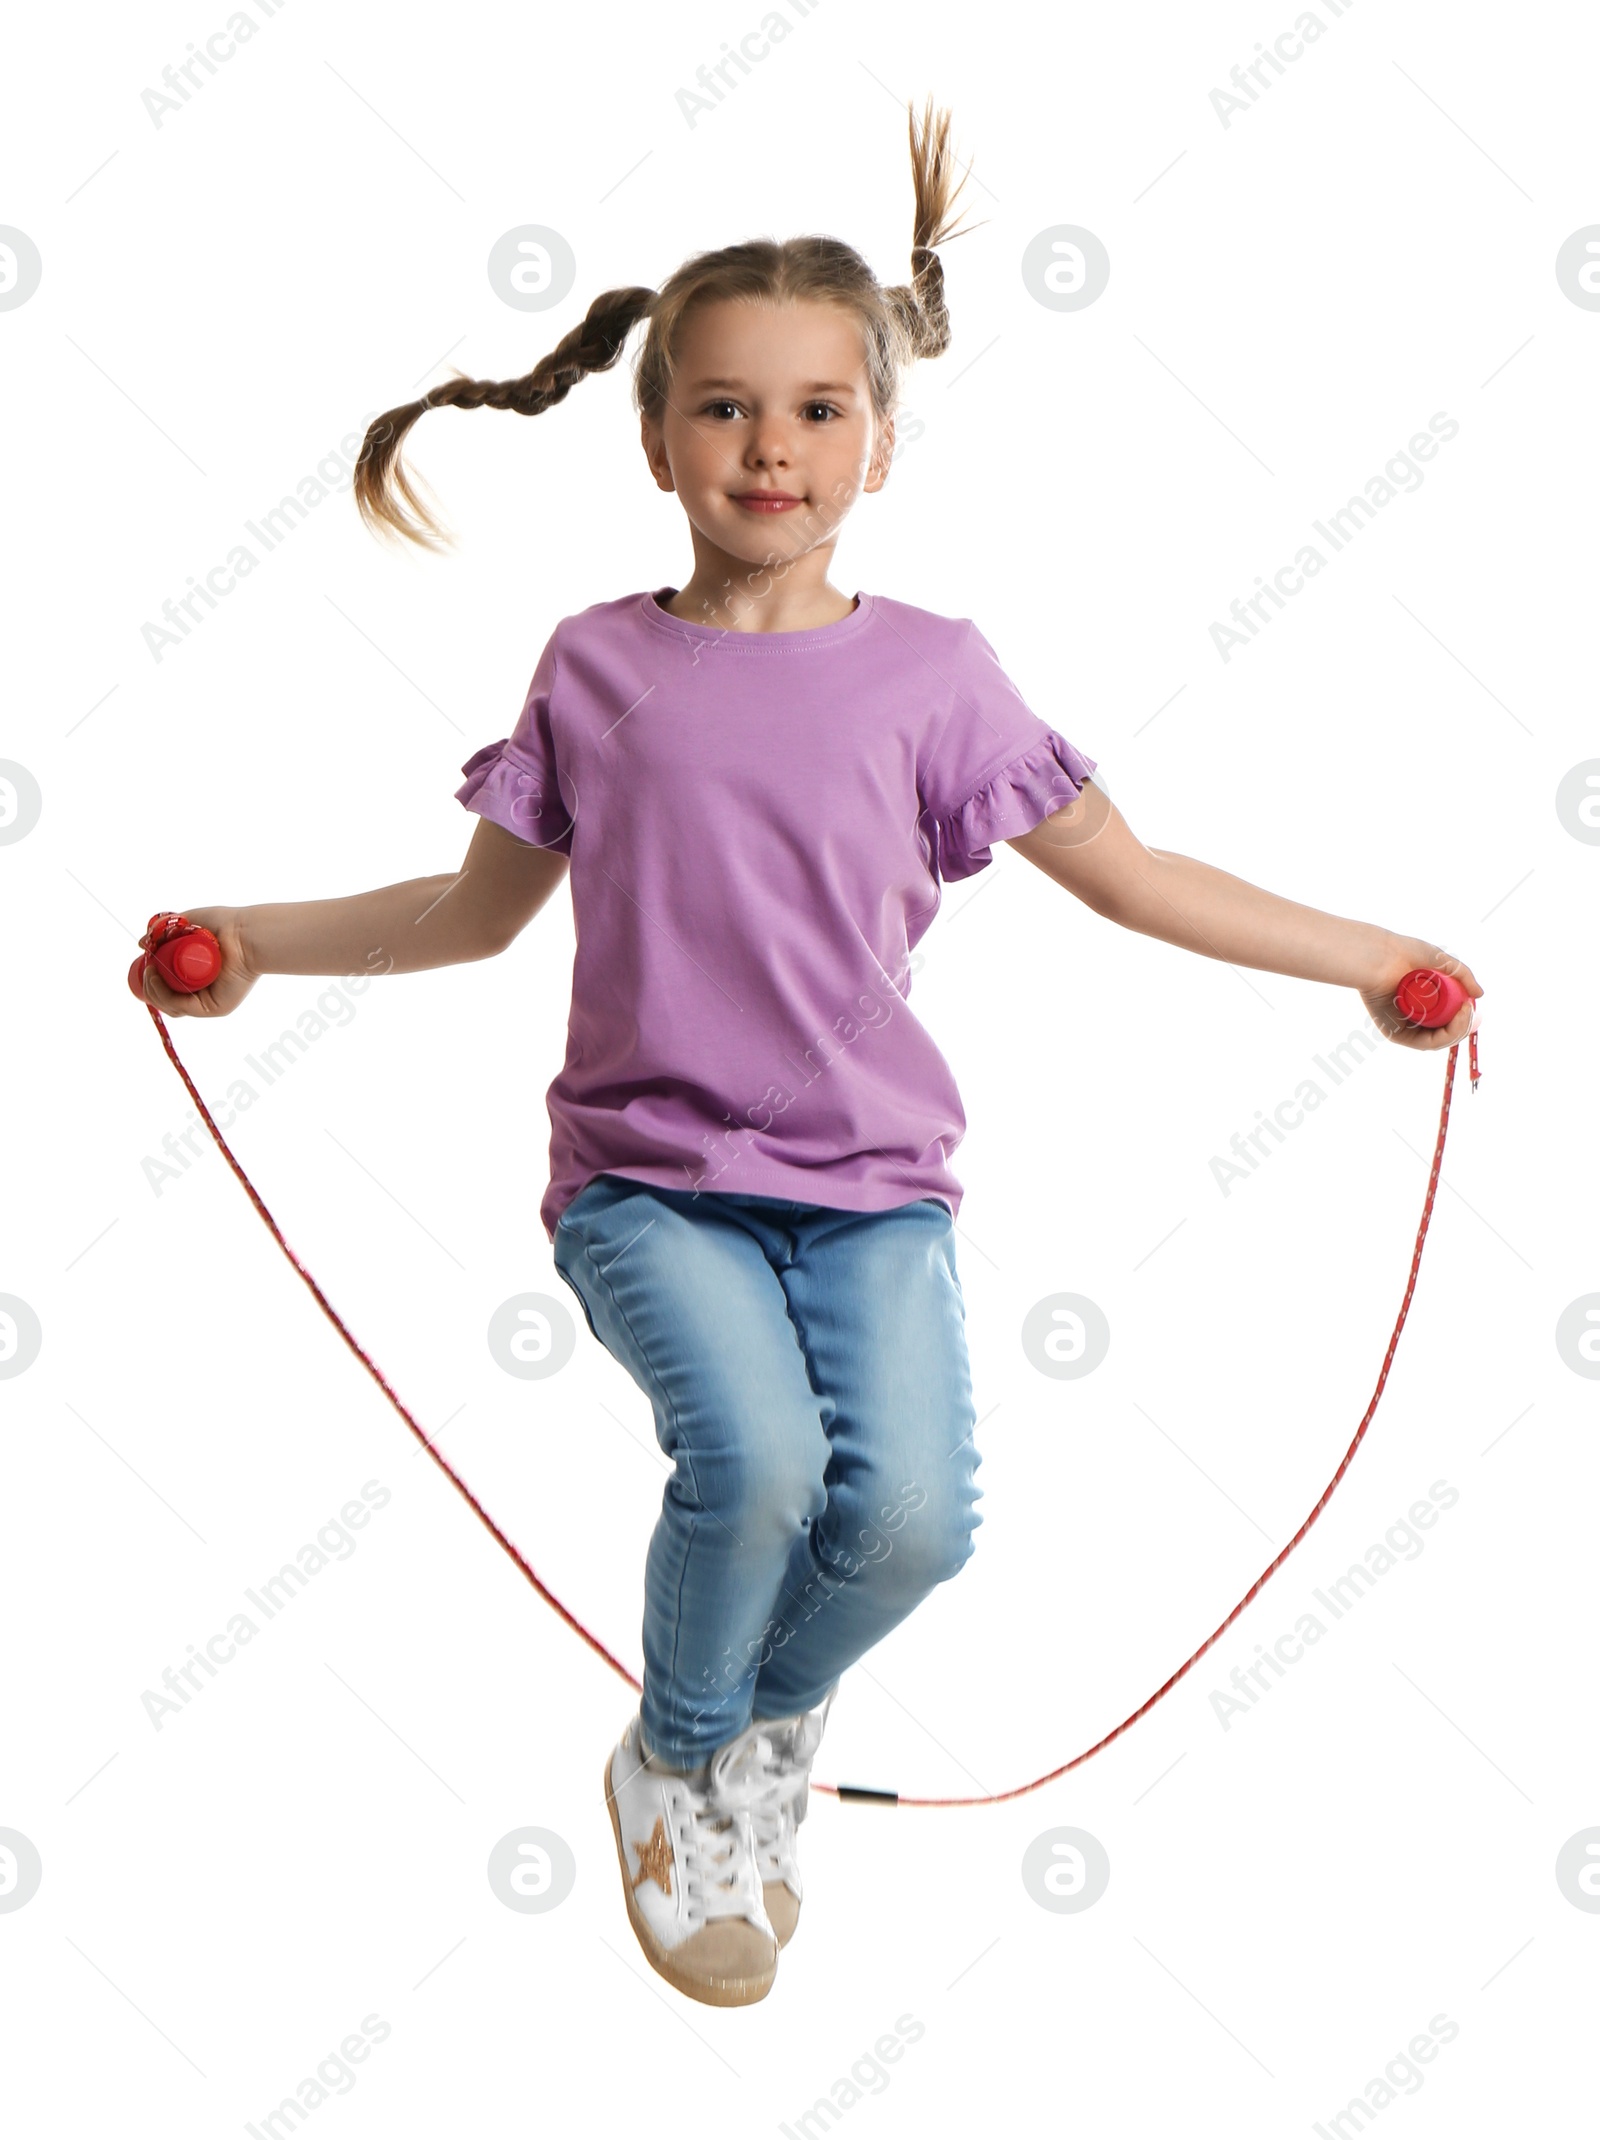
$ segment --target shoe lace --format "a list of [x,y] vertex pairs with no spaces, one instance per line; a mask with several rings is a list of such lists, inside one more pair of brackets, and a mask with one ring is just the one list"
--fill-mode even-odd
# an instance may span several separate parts
[[753,1812],[774,1792],[773,1739],[753,1729],[712,1757],[703,1781],[695,1777],[682,1778],[673,1792],[686,1897],[692,1914],[708,1919],[760,1912],[763,1906],[754,1853]]
[[774,1877],[793,1844],[795,1829],[805,1803],[810,1767],[821,1732],[808,1716],[781,1725],[771,1733],[771,1753],[767,1762],[766,1786],[754,1798],[750,1807],[754,1843],[765,1877]]

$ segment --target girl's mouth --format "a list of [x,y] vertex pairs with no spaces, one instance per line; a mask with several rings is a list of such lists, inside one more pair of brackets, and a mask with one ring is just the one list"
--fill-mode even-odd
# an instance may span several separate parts
[[747,510],[758,513],[780,513],[791,509],[803,501],[787,494],[771,492],[753,492],[735,495],[734,502]]

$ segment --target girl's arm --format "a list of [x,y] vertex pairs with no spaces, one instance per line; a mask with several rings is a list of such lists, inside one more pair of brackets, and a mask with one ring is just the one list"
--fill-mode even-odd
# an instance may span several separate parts
[[250,906],[235,910],[246,968],[254,975],[269,973],[342,975],[358,971],[407,972],[485,958],[502,952],[549,898],[568,870],[567,856],[523,842],[486,818],[478,819],[461,871],[411,880],[343,898]]
[[1078,797],[1026,834],[1006,842],[1095,911],[1119,924],[1221,961],[1356,988],[1387,1037],[1433,1049],[1463,1038],[1473,1021],[1470,1001],[1449,1026],[1433,1030],[1413,1028],[1393,1011],[1389,996],[1407,972],[1425,966],[1453,973],[1472,999],[1483,993],[1467,966],[1425,941],[1292,902],[1193,858],[1145,847],[1104,792],[1089,779]]
[[345,975],[411,971],[486,958],[502,952],[549,898],[569,868],[565,855],[521,841],[487,818],[478,819],[461,871],[412,880],[341,898],[235,907],[186,906],[179,911],[217,936],[224,964],[212,985],[191,995],[172,991],[152,961],[143,974],[143,996],[166,1016],[221,1017],[235,1011],[262,974]]

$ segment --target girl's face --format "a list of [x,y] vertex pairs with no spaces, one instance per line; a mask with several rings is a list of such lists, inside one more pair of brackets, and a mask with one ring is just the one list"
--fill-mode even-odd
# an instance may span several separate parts
[[[859,327],[848,312],[819,300],[781,305],[721,300],[694,306],[681,324],[676,379],[661,424],[641,424],[646,455],[660,489],[677,493],[698,539],[730,559],[759,565],[831,544],[840,523],[861,492],[881,489],[893,450],[894,422],[878,427],[871,405]],[[752,498],[793,500],[788,506],[747,503]]]

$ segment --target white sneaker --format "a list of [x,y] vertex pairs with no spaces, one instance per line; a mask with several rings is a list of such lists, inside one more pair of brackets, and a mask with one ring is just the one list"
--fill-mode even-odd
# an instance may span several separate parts
[[772,1790],[773,1746],[765,1727],[753,1725],[687,1776],[658,1765],[645,1751],[637,1712],[606,1765],[605,1784],[631,1924],[650,1965],[679,1991],[704,2003],[732,2007],[763,1999],[775,1979],[779,1946],[756,1871],[750,1806]]
[[772,1739],[773,1757],[769,1767],[769,1787],[751,1806],[756,1866],[762,1882],[765,1907],[780,1948],[786,1945],[796,1929],[804,1892],[797,1854],[797,1826],[807,1815],[809,1774],[838,1684],[816,1709],[787,1719],[760,1719],[758,1728]]

